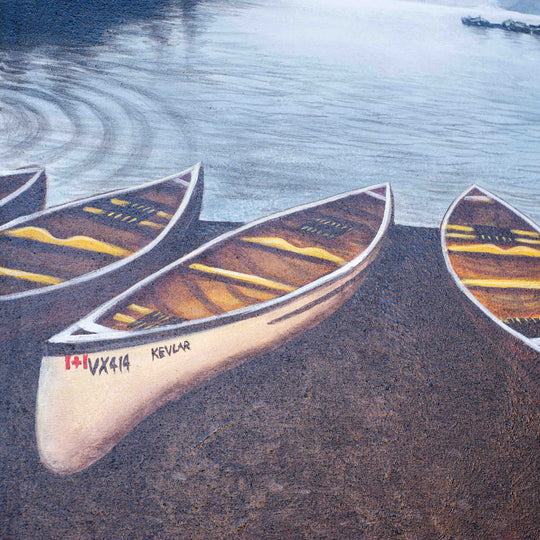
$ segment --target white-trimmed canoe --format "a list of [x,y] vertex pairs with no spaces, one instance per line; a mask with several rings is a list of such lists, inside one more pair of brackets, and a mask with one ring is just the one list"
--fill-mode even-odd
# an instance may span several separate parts
[[32,166],[22,168],[11,171],[0,172],[0,224],[6,223],[20,216],[30,214],[42,210],[45,204],[46,190],[46,174],[44,168]]
[[53,207],[12,221],[0,227],[0,333],[15,338],[28,332],[49,335],[74,322],[94,308],[181,255],[183,238],[192,222],[198,219],[202,200],[203,178],[202,166],[198,164],[180,173],[135,187],[118,190]]
[[251,223],[216,238],[129,289],[72,326],[49,340],[41,367],[37,399],[36,428],[38,447],[42,462],[56,473],[69,474],[84,469],[104,455],[136,425],[160,406],[201,382],[257,353],[276,347],[330,315],[356,290],[381,247],[393,220],[392,194],[388,184],[381,184],[294,208]]
[[495,195],[474,184],[458,197],[450,207],[442,221],[441,230],[442,250],[448,271],[463,294],[496,325],[536,352],[540,352],[540,228],[530,219]]

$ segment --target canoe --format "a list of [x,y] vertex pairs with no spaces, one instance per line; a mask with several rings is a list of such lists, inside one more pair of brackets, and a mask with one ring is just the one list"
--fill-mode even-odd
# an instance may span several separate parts
[[200,163],[180,173],[136,187],[118,190],[53,207],[12,221],[0,227],[0,330],[3,336],[19,339],[30,332],[45,337],[74,322],[94,308],[182,254],[184,236],[192,222],[198,218],[201,206],[203,174],[202,168]]
[[27,167],[5,172],[0,172],[0,224],[6,223],[20,216],[36,212],[42,209],[45,203],[46,189],[46,176],[44,168],[33,166]]
[[494,194],[475,185],[466,190],[450,207],[442,221],[441,230],[442,250],[448,272],[463,294],[493,323],[515,342],[540,353],[540,229],[534,222]]
[[388,184],[381,184],[301,206],[253,222],[216,238],[134,286],[48,341],[40,372],[36,411],[37,442],[42,462],[56,473],[68,474],[83,470],[104,455],[137,424],[163,404],[213,376],[263,351],[274,348],[327,317],[353,294],[383,245],[393,219],[392,195]]

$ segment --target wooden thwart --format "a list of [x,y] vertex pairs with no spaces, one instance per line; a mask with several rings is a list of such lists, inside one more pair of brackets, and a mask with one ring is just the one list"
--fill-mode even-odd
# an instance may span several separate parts
[[227,278],[238,282],[261,286],[270,289],[277,290],[283,292],[291,292],[297,289],[296,288],[282,283],[251,274],[242,273],[215,267],[211,267],[200,263],[193,263],[188,266],[188,268],[204,273]]
[[103,215],[122,222],[129,223],[129,224],[134,223],[138,225],[150,227],[156,229],[164,229],[165,225],[146,220],[138,221],[138,218],[134,217],[130,215],[117,212],[108,212],[104,210],[98,208],[86,206],[83,209],[85,212],[97,215]]
[[110,202],[115,205],[124,207],[128,207],[150,214],[154,214],[165,219],[171,220],[174,216],[161,210],[156,210],[153,206],[146,206],[142,204],[138,203],[132,203],[132,202],[115,198],[111,198]]

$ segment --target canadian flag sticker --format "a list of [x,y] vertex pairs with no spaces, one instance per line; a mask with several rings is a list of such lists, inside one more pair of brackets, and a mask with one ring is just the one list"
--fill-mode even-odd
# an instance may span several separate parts
[[82,355],[82,362],[79,356],[75,356],[65,355],[65,369],[69,371],[72,367],[77,370],[82,364],[82,369],[88,369],[88,355]]

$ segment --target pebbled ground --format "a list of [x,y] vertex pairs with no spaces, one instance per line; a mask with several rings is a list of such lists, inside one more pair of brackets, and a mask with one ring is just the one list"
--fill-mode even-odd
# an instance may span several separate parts
[[[57,477],[40,466],[34,443],[33,422],[41,344],[30,337],[3,345],[0,368],[0,537],[7,538],[119,539],[168,538],[293,538],[516,539],[540,537],[539,414],[537,381],[526,380],[515,366],[521,361],[479,330],[475,314],[464,309],[458,290],[448,281],[440,254],[437,230],[397,226],[391,244],[354,297],[324,322],[293,341],[216,378],[156,412],[133,431],[112,452],[88,470],[70,477]],[[230,228],[227,224],[201,222],[196,243]]]

